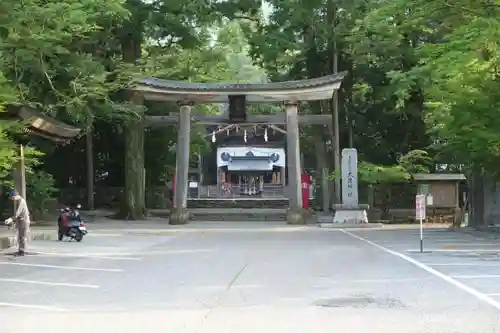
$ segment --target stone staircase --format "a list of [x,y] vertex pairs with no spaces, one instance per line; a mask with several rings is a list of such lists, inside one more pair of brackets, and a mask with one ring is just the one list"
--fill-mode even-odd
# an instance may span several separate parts
[[286,213],[289,203],[287,198],[274,198],[270,199],[260,198],[250,198],[231,200],[233,199],[189,199],[187,204],[190,212],[192,221],[232,221],[237,222],[256,221],[286,221]]
[[216,208],[220,209],[235,208],[245,209],[258,208],[266,208],[287,209],[290,201],[286,198],[273,198],[269,199],[263,198],[257,198],[253,199],[247,198],[243,199],[239,198],[234,200],[232,199],[216,199],[209,198],[205,199],[188,199],[187,203],[188,209],[195,208]]
[[223,209],[217,208],[196,208],[194,209],[190,209],[190,221],[213,221],[236,222],[247,222],[252,221],[256,222],[279,221],[286,221],[286,209],[252,208],[227,208]]
[[[187,203],[191,221],[204,221],[253,222],[286,221],[286,215],[289,205],[289,200],[285,198],[239,198],[235,200],[229,199],[201,198],[203,199],[188,199]],[[170,210],[150,209],[149,213],[153,216],[157,217],[168,218],[170,214]],[[310,200],[310,206],[313,202]]]

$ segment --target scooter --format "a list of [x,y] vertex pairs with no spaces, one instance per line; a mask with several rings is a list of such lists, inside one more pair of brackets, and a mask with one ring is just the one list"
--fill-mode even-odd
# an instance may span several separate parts
[[70,241],[74,239],[78,242],[82,241],[84,235],[88,233],[86,224],[82,222],[78,209],[82,206],[77,205],[77,209],[73,210],[68,207],[61,209],[60,215],[58,219],[58,240],[62,241],[64,237],[70,238]]

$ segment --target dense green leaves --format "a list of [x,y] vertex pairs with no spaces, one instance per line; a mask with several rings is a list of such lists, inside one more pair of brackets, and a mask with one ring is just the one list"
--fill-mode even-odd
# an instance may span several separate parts
[[[341,124],[341,145],[346,147],[349,128],[354,123],[354,143],[367,163],[387,166],[396,164],[401,156],[416,150],[428,150],[435,163],[469,165],[478,164],[493,172],[499,160],[500,144],[498,112],[499,103],[498,82],[500,26],[500,4],[496,1],[467,1],[425,0],[366,1],[318,0],[307,2],[294,2],[270,1],[272,11],[268,19],[263,21],[255,32],[250,33],[253,54],[273,78],[309,78],[332,73],[333,53],[339,54],[339,70],[349,70],[350,75],[344,84],[341,96],[341,117],[347,120]],[[312,112],[318,112],[318,107],[311,104]]]
[[[358,42],[353,48],[354,53],[362,56],[364,63],[374,67],[378,59],[391,53],[406,43],[411,42],[412,52],[397,52],[398,57],[407,57],[411,66],[400,68],[396,66],[384,68],[390,81],[397,89],[393,90],[393,94],[398,97],[399,102],[408,100],[417,86],[423,93],[425,109],[423,118],[434,141],[433,150],[438,154],[437,160],[442,163],[456,163],[464,165],[479,165],[495,173],[499,157],[498,114],[499,99],[498,88],[499,35],[500,22],[498,15],[500,8],[499,3],[492,1],[457,1],[449,2],[441,0],[408,2],[402,0],[378,3],[364,19],[357,24],[353,40]],[[377,43],[367,43],[373,39]],[[399,61],[392,61],[394,66]]]
[[99,58],[102,51],[99,44],[104,32],[109,34],[114,25],[128,16],[120,0],[103,2],[90,0],[84,1],[45,1],[29,0],[27,1],[2,1],[0,13],[0,31],[2,31],[2,41],[0,48],[3,60],[3,66],[0,70],[9,80],[17,95],[20,103],[27,104],[46,111],[54,115],[64,113],[72,120],[80,122],[92,117],[92,112],[101,108],[97,107],[91,111],[93,104],[99,104],[108,100],[110,91],[115,88],[108,79],[110,72]]

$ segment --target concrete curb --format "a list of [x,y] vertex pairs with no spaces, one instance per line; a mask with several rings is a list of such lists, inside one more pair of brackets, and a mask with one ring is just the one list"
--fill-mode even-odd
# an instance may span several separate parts
[[[33,232],[28,236],[29,240],[51,240],[55,239],[55,237],[54,232]],[[0,250],[7,249],[15,245],[15,237],[13,236],[1,236],[0,239]]]

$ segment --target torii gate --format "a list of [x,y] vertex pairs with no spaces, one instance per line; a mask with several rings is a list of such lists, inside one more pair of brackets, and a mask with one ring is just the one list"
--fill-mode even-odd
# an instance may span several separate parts
[[[286,124],[287,154],[287,166],[289,181],[289,195],[290,205],[287,215],[287,221],[291,224],[302,224],[306,222],[302,207],[301,171],[300,166],[299,124],[310,125],[331,123],[331,115],[298,115],[298,103],[302,101],[314,101],[331,99],[334,92],[338,90],[347,72],[339,73],[313,79],[262,84],[231,84],[193,83],[150,78],[138,81],[130,90],[141,95],[145,100],[178,102],[180,109],[180,113],[163,116],[145,116],[146,123],[152,126],[163,126],[173,124],[178,124],[178,131],[175,181],[176,187],[170,220],[170,224],[184,224],[188,222],[189,216],[187,208],[187,194],[190,147],[190,136],[191,122],[208,125],[219,124]],[[248,115],[246,111],[246,103],[277,103],[284,103],[286,112],[274,115]],[[218,116],[198,115],[192,113],[192,105],[202,103],[229,103],[229,116]]]

